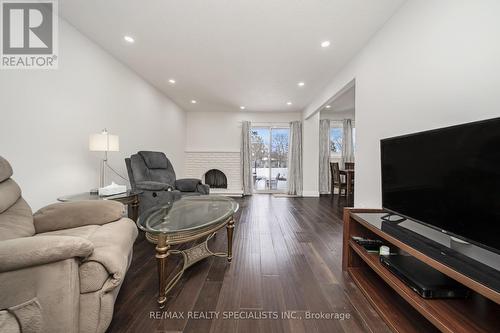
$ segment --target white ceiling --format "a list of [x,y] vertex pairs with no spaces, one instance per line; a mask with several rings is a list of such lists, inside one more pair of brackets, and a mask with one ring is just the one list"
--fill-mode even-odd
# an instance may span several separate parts
[[[78,29],[159,89],[188,111],[227,111],[242,112],[238,106],[243,105],[250,111],[301,111],[328,83],[339,69],[347,63],[405,0],[160,0],[60,0],[60,14]],[[124,34],[134,37],[135,43],[127,44],[123,39]],[[331,47],[321,48],[320,43],[325,40],[331,41]],[[300,80],[306,82],[304,87],[296,86]],[[175,78],[176,84],[172,85],[167,82],[171,78]],[[191,99],[198,100],[197,104],[190,104]],[[294,102],[290,107],[287,101]]]
[[335,97],[327,104],[331,108],[323,108],[320,112],[332,113],[345,112],[350,111],[354,111],[355,107],[355,86],[352,86],[344,92],[339,95]]

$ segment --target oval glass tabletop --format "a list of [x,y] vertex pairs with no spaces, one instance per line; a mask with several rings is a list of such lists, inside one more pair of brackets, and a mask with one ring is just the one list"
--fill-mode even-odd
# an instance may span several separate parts
[[233,215],[238,210],[239,206],[233,199],[227,197],[211,196],[195,196],[193,197],[184,197],[179,200],[166,204],[153,207],[142,213],[137,222],[138,227],[145,232],[157,234],[164,233],[174,233],[199,229],[225,221]]

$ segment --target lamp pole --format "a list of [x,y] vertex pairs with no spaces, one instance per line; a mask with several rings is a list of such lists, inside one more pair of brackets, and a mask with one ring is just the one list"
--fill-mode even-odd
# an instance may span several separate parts
[[104,187],[105,181],[105,170],[107,162],[108,157],[107,155],[107,151],[104,151],[104,157],[101,161],[100,176],[100,183],[99,188],[100,188]]
[[104,150],[104,157],[101,161],[100,183],[99,189],[100,188],[104,187],[105,183],[105,170],[107,162],[108,157],[107,154],[109,147],[109,134],[106,128],[104,128],[102,132],[102,134],[106,136],[106,146]]
[[108,151],[119,151],[119,139],[117,135],[110,135],[105,127],[100,134],[91,134],[89,138],[89,150],[103,152],[102,160],[101,158],[100,163],[99,188],[103,188],[106,184],[106,168],[110,168],[108,161]]

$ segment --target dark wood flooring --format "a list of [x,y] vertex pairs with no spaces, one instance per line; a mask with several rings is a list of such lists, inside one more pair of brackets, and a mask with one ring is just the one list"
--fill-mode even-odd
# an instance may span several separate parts
[[[232,263],[228,264],[224,258],[211,257],[192,266],[169,295],[166,307],[161,312],[156,303],[157,277],[153,246],[141,234],[134,247],[134,254],[132,263],[116,302],[114,317],[108,331],[113,332],[288,332],[389,332],[388,328],[367,301],[347,274],[341,271],[342,231],[342,210],[345,203],[343,198],[324,196],[320,198],[277,198],[270,195],[256,195],[239,200],[240,208],[236,220]],[[227,242],[224,229],[211,242],[211,249],[224,251]],[[172,254],[169,268],[172,272],[180,267],[181,261]],[[309,318],[313,316],[333,316],[334,318]]]

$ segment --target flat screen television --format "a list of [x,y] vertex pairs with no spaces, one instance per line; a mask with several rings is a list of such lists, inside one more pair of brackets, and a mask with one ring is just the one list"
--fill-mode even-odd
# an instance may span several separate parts
[[381,140],[382,200],[384,209],[396,214],[434,228],[453,236],[500,254],[500,118],[493,119],[400,136]]

